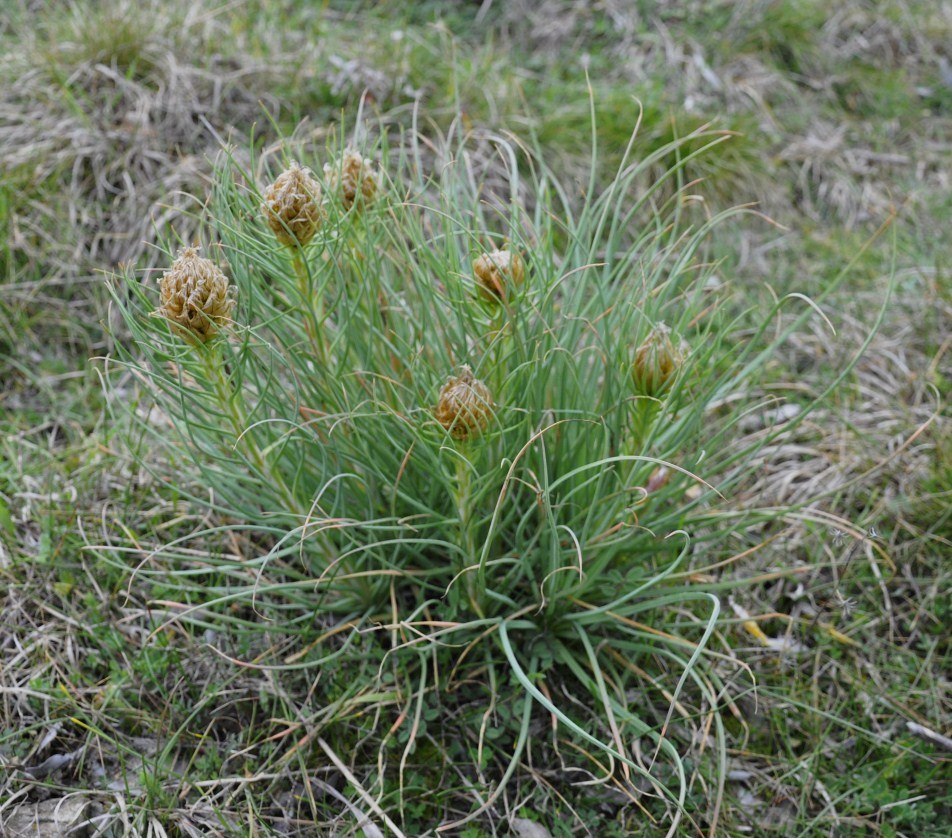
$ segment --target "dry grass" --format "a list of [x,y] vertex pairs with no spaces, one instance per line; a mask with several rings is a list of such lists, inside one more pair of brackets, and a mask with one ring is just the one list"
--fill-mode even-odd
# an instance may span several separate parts
[[235,44],[231,55],[220,54],[215,43],[227,42],[225,25],[210,14],[198,15],[191,4],[113,2],[92,9],[75,5],[70,14],[42,16],[24,30],[20,49],[6,53],[4,77],[19,79],[0,100],[0,143],[5,148],[4,169],[26,189],[56,202],[31,201],[16,222],[19,233],[12,241],[15,251],[73,280],[91,269],[126,263],[153,265],[156,238],[173,232],[186,241],[194,234],[201,207],[192,196],[203,192],[220,137],[248,136],[248,128],[278,110],[270,91],[278,71],[272,64],[247,56]]

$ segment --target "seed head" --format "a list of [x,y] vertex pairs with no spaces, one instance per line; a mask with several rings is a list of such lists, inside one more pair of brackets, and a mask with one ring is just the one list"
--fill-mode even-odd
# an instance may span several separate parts
[[226,277],[213,261],[201,257],[197,247],[187,247],[181,251],[169,271],[165,272],[159,282],[161,307],[152,314],[163,317],[172,322],[182,331],[193,336],[203,343],[208,341],[218,332],[219,328],[228,322],[235,303]]
[[451,377],[441,389],[435,413],[437,420],[456,440],[466,440],[477,436],[486,429],[493,415],[493,400],[488,387],[482,382],[474,377],[470,368],[464,365],[459,377]]
[[330,191],[339,197],[345,209],[349,210],[356,204],[360,206],[371,202],[380,190],[380,173],[375,168],[374,163],[352,149],[347,149],[336,164],[325,163],[324,171]]
[[641,394],[654,397],[662,394],[673,381],[684,364],[689,351],[688,345],[682,341],[676,346],[671,337],[671,330],[662,322],[653,327],[647,336],[637,349],[631,371],[635,390]]
[[503,249],[484,253],[473,262],[473,270],[477,283],[477,291],[482,298],[488,301],[495,302],[508,299],[514,290],[522,284],[524,277],[524,264],[518,253]]
[[323,210],[320,204],[321,196],[320,186],[309,170],[299,167],[297,163],[293,163],[266,190],[262,209],[269,225],[280,243],[289,247],[306,246],[316,233],[323,218]]

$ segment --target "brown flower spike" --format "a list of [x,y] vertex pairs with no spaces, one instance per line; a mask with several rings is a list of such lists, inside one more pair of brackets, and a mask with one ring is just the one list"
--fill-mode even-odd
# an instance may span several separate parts
[[347,149],[337,164],[324,164],[324,172],[330,192],[338,196],[346,210],[350,210],[355,204],[364,205],[373,200],[380,188],[380,174],[375,169],[373,163],[353,149]]
[[653,327],[647,336],[637,349],[632,367],[633,382],[636,391],[644,395],[654,397],[663,393],[676,377],[686,360],[689,350],[688,346],[683,340],[676,346],[671,338],[671,330],[662,322]]
[[477,283],[477,291],[482,298],[491,301],[507,300],[513,291],[522,284],[524,277],[524,267],[520,254],[503,249],[484,253],[473,262],[473,270]]
[[487,386],[473,376],[471,369],[464,365],[458,377],[451,377],[441,389],[435,413],[437,421],[450,432],[454,438],[461,441],[476,437],[487,428],[493,414],[493,402],[491,394]]
[[161,307],[152,314],[166,318],[182,330],[204,343],[211,339],[230,318],[235,302],[231,295],[227,278],[213,261],[201,257],[197,247],[187,247],[181,251],[169,271],[165,272],[159,282]]
[[279,242],[289,247],[306,246],[316,233],[323,219],[323,210],[320,203],[322,189],[309,170],[292,163],[290,168],[283,172],[266,190],[262,209],[269,225]]

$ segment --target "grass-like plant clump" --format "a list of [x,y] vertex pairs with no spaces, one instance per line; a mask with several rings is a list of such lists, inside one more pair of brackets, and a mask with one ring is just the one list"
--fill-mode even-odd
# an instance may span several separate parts
[[576,0],[505,3],[295,2],[215,5],[198,0],[75,0],[71,5],[10,2],[0,25],[0,627],[0,834],[55,830],[98,835],[468,835],[932,835],[951,819],[949,596],[952,358],[947,189],[952,132],[948,54],[952,17],[934,2],[588,3]]
[[[767,317],[752,331],[731,286],[706,259],[710,232],[741,209],[709,216],[682,175],[691,158],[725,139],[704,129],[623,164],[604,191],[590,182],[580,201],[536,151],[489,133],[458,133],[428,141],[412,133],[339,151],[289,147],[287,159],[254,161],[248,169],[224,152],[209,202],[205,247],[168,248],[169,267],[157,286],[127,274],[114,284],[114,301],[133,340],[117,340],[120,368],[134,373],[149,404],[125,405],[118,390],[110,401],[133,417],[144,467],[213,514],[213,526],[172,539],[143,558],[136,549],[102,551],[103,556],[155,590],[161,623],[206,631],[223,657],[301,684],[311,708],[292,753],[338,770],[349,787],[299,804],[308,818],[330,818],[340,803],[398,835],[490,823],[502,796],[523,794],[527,777],[554,790],[570,812],[572,796],[604,797],[624,812],[617,823],[715,829],[726,775],[726,732],[743,664],[723,642],[710,648],[720,609],[716,580],[703,569],[755,548],[768,527],[788,510],[726,503],[774,432],[745,436],[739,429],[766,406],[754,385],[779,344],[817,310],[806,298],[780,300],[772,315],[793,306],[793,318]],[[686,744],[704,739],[711,759],[685,760]],[[644,175],[674,161],[646,190]]]

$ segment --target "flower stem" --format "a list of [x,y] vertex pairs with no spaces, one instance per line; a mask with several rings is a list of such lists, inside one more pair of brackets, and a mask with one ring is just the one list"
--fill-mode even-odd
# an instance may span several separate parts
[[223,413],[227,419],[236,438],[236,447],[241,447],[256,469],[268,483],[276,489],[278,496],[286,511],[297,518],[303,518],[305,511],[278,471],[272,470],[264,454],[255,442],[254,435],[249,431],[247,419],[242,410],[241,394],[235,391],[227,376],[220,342],[216,341],[206,347],[207,351],[203,352],[207,380],[212,383],[216,400]]
[[472,570],[473,564],[478,561],[476,537],[473,521],[472,485],[471,480],[471,465],[465,457],[460,456],[456,465],[456,501],[461,540],[464,548],[464,580],[467,597],[474,612],[482,619],[484,614],[479,595],[480,587],[484,581],[484,573],[481,566],[477,573]]
[[292,259],[293,268],[297,281],[300,298],[305,321],[305,328],[308,338],[320,364],[326,368],[329,357],[323,328],[324,322],[323,305],[321,295],[312,293],[308,268],[301,250],[297,248]]

